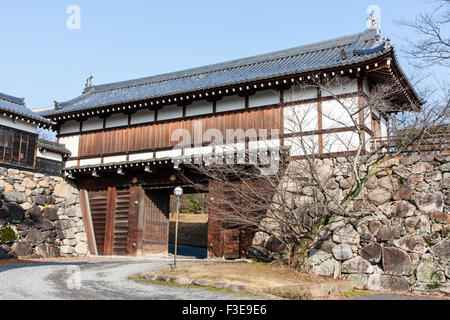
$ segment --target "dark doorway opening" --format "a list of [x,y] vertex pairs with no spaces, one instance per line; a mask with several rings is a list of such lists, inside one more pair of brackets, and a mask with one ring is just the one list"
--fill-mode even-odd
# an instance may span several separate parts
[[[202,259],[207,258],[208,226],[207,193],[187,193],[182,196],[180,202],[180,213],[178,227],[178,245],[177,254],[181,256],[192,257]],[[170,201],[169,248],[169,253],[174,253],[175,232],[176,218],[176,198],[171,194]]]

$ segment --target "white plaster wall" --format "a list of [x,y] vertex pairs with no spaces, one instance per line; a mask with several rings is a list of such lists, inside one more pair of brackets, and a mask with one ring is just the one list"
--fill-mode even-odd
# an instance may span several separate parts
[[140,110],[135,113],[134,112],[131,116],[131,120],[130,122],[132,125],[135,124],[145,123],[154,121],[155,117],[155,113],[153,110],[143,109],[145,110]]
[[158,113],[157,120],[165,120],[177,118],[181,118],[183,114],[183,108],[179,106],[175,105],[171,105],[161,108],[163,109],[158,110]]
[[343,79],[343,81],[336,85],[332,86],[329,87],[331,88],[322,88],[322,97],[326,97],[336,95],[351,93],[354,93],[358,91],[357,84],[357,80],[355,79]]
[[77,165],[77,160],[69,160],[71,161],[66,161],[64,168],[65,166],[65,168],[76,167]]
[[203,147],[193,148],[188,148],[184,150],[184,153],[186,156],[197,155],[211,154],[212,152],[212,146],[207,146]]
[[250,150],[261,149],[271,149],[276,148],[280,146],[280,140],[278,139],[272,139],[268,140],[254,141],[249,141],[249,143],[248,145]]
[[280,104],[280,95],[272,90],[265,90],[263,91],[259,91],[257,92],[253,95],[249,97],[249,108],[263,106],[269,105]]
[[317,103],[310,103],[284,107],[284,133],[287,134],[297,132],[304,132],[318,130],[318,114]]
[[78,155],[79,139],[79,135],[73,135],[75,136],[62,137],[59,139],[59,143],[62,144],[64,144],[67,149],[71,152],[71,157],[77,157]]
[[169,150],[161,151],[156,152],[156,158],[164,158],[168,157],[172,158],[173,157],[177,157],[181,156],[181,149],[177,149],[173,150]]
[[[311,136],[295,137],[287,138],[283,141],[285,146],[290,146],[290,155],[293,156],[301,156],[306,154],[304,153],[309,154],[318,153],[318,136],[316,135],[309,135]],[[302,147],[302,143],[303,143],[305,147],[305,151]]]
[[61,125],[59,134],[74,133],[78,133],[80,128],[80,123],[74,120],[70,120]]
[[380,118],[381,120],[381,136],[383,137],[387,137],[388,135],[388,124],[386,120],[382,117]]
[[306,86],[295,85],[297,86],[292,86],[289,90],[285,90],[284,93],[284,102],[290,102],[300,100],[314,99],[317,98],[317,87],[312,86],[304,87]]
[[215,147],[216,153],[225,153],[232,152],[241,151],[245,150],[245,143],[235,143],[233,144],[219,145]]
[[3,116],[3,113],[0,117],[0,125],[28,132],[33,133],[37,133],[37,124],[28,123],[27,121],[21,121],[20,119],[14,120],[8,116]]
[[349,132],[344,132],[327,134],[323,134],[323,153],[341,152],[352,151],[357,150],[359,143],[359,138],[356,132],[351,131]]
[[153,159],[153,152],[148,152],[146,153],[131,154],[129,155],[129,159],[130,161],[141,160],[148,160]]
[[62,157],[60,154],[49,151],[44,151],[46,150],[40,151],[38,148],[36,156],[42,158],[48,159],[50,160],[62,162]]
[[80,166],[91,165],[101,164],[101,158],[93,158],[91,159],[84,159],[80,160]]
[[358,103],[357,98],[347,98],[341,100],[345,107],[335,100],[325,101],[322,102],[322,129],[340,128],[354,125],[352,119],[352,118],[358,120],[358,114],[351,117],[349,113],[355,113],[358,109]]
[[128,115],[127,115],[123,113],[115,113],[110,117],[106,119],[106,128],[110,128],[115,127],[124,126],[128,125]]
[[235,110],[241,109],[245,109],[245,99],[244,97],[234,96],[229,96],[217,101],[216,106],[216,112],[221,112]]
[[193,116],[207,114],[211,114],[213,111],[213,103],[211,102],[205,101],[201,101],[199,102],[195,102],[190,105],[189,104],[186,108],[186,116]]
[[91,118],[90,118],[85,121],[83,121],[82,127],[82,131],[85,132],[85,131],[94,130],[103,129],[103,119],[101,119],[98,117],[93,117]]
[[108,164],[106,163],[111,163],[122,162],[126,161],[126,155],[118,155],[120,156],[116,156],[104,157],[104,159],[103,163]]

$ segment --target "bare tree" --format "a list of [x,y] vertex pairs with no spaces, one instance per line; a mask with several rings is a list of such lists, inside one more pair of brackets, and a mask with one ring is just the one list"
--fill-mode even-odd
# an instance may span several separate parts
[[439,65],[449,67],[450,51],[449,25],[450,19],[450,0],[435,0],[433,9],[428,13],[424,13],[412,21],[403,21],[402,24],[408,27],[413,31],[417,38],[413,38],[409,37],[405,39],[410,47],[404,50],[412,59],[414,65],[420,67],[428,67],[434,65]]
[[[427,140],[432,128],[437,128],[447,120],[448,103],[426,108],[427,113],[421,112],[425,108],[411,103],[399,105],[395,98],[402,91],[396,84],[386,83],[373,88],[364,105],[355,94],[341,94],[350,83],[346,79],[336,77],[322,81],[316,80],[306,84],[299,84],[301,90],[318,90],[328,99],[320,104],[324,125],[328,130],[326,135],[304,134],[317,130],[317,103],[283,106],[285,118],[283,126],[285,147],[274,148],[268,137],[266,147],[256,153],[251,151],[223,154],[227,161],[215,162],[213,155],[200,164],[188,165],[210,179],[209,192],[214,198],[210,200],[210,219],[220,220],[228,228],[239,228],[250,233],[260,231],[279,240],[286,248],[286,254],[281,258],[291,265],[300,269],[306,266],[307,253],[313,246],[323,227],[341,217],[362,217],[368,212],[367,203],[361,193],[371,177],[389,167],[390,160],[401,155],[419,151]],[[416,111],[406,117],[391,117],[391,133],[395,138],[368,141],[365,127],[372,115],[372,109],[382,116],[394,112]],[[329,180],[336,170],[343,172],[344,181]],[[331,154],[334,158],[326,158],[322,154]],[[337,189],[336,183],[346,187]]]

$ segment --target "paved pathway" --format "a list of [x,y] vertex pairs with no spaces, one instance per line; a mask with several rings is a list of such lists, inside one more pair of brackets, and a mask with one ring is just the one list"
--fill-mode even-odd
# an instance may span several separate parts
[[67,262],[47,263],[35,265],[24,265],[0,267],[0,300],[15,299],[39,299],[43,300],[62,299],[92,299],[96,300],[111,299],[182,299],[221,300],[245,299],[246,297],[238,295],[226,294],[199,289],[182,288],[156,285],[137,282],[126,278],[130,275],[160,268],[168,265],[168,259],[137,260],[123,259],[116,260],[77,262]]

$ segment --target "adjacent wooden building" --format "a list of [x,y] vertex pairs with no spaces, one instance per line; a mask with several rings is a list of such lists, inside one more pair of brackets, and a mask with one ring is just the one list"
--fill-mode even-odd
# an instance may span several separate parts
[[27,108],[23,98],[19,98],[6,94],[0,93],[0,166],[14,167],[40,171],[59,175],[64,161],[71,153],[61,145],[47,141],[38,139],[38,127],[50,129],[54,123]]
[[[193,157],[219,155],[240,150],[255,150],[268,147],[289,148],[291,157],[302,157],[302,150],[296,147],[295,140],[300,136],[310,136],[317,144],[317,153],[333,156],[348,150],[340,143],[326,143],[337,136],[340,140],[353,139],[351,126],[338,125],[329,121],[325,114],[339,113],[339,107],[332,95],[320,91],[314,84],[314,79],[339,76],[346,79],[345,85],[335,88],[337,93],[354,102],[356,106],[363,106],[371,89],[377,83],[393,79],[403,90],[395,98],[398,105],[416,103],[419,99],[401,69],[389,40],[381,38],[377,30],[369,29],[364,32],[314,44],[182,71],[122,82],[92,86],[89,81],[82,95],[69,101],[57,103],[53,110],[41,114],[55,123],[59,142],[65,144],[72,154],[63,170],[67,176],[73,178],[81,190],[83,210],[88,227],[90,251],[97,254],[144,255],[157,252],[167,253],[169,196],[175,186],[192,187],[179,173],[178,168],[183,168],[183,162]],[[209,255],[236,258],[244,255],[251,238],[236,231],[223,229],[219,221],[209,221]],[[358,118],[366,140],[388,135],[389,114],[370,109]],[[307,108],[311,111],[309,125],[300,130],[291,125],[290,114]],[[243,130],[221,143],[211,143],[212,137],[227,136],[228,129]],[[183,173],[195,181],[208,185],[207,179],[187,170]],[[222,209],[210,207],[210,213]]]

